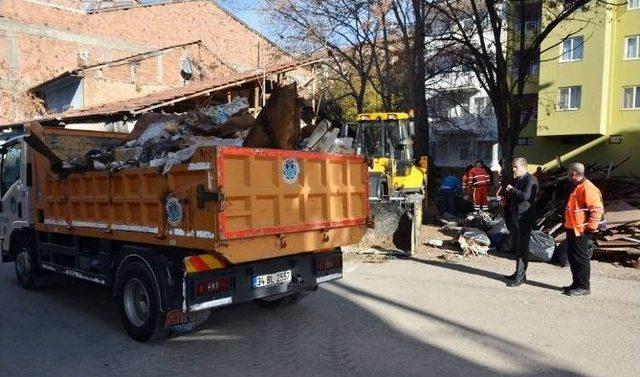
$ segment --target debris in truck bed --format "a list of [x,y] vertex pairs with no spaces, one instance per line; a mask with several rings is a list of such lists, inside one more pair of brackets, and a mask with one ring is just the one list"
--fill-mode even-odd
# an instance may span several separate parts
[[299,104],[296,83],[289,85],[275,88],[257,118],[255,123],[249,132],[244,142],[243,146],[247,147],[262,148],[271,148],[287,150],[292,150],[296,149],[300,133],[300,117]]
[[236,97],[228,103],[219,104],[193,110],[180,114],[145,113],[138,118],[133,129],[124,142],[117,140],[107,146],[98,145],[89,154],[65,153],[62,165],[66,171],[97,170],[109,170],[116,171],[137,167],[159,167],[165,174],[176,164],[188,161],[193,155],[198,147],[209,146],[227,146],[282,149],[287,150],[303,149],[321,152],[350,154],[355,152],[351,147],[353,142],[352,138],[338,138],[338,128],[330,128],[330,123],[320,121],[324,133],[317,139],[320,143],[312,148],[298,148],[301,133],[300,124],[300,100],[297,96],[296,83],[286,86],[276,87],[256,118],[248,112],[249,106],[246,98]]

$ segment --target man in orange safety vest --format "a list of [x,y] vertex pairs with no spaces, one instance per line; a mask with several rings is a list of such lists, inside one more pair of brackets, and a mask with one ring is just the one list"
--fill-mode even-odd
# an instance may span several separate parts
[[570,296],[582,296],[590,294],[590,259],[593,252],[589,244],[593,234],[598,232],[604,213],[604,209],[601,192],[592,182],[585,178],[585,166],[580,163],[574,163],[569,166],[568,173],[568,178],[575,186],[566,204],[564,225],[567,236],[567,252],[572,274],[573,281],[571,285],[563,288],[563,292]]

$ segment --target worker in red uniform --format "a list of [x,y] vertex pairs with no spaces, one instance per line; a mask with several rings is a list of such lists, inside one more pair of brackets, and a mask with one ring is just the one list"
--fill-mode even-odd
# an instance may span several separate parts
[[567,236],[567,250],[573,281],[571,285],[563,288],[565,294],[571,296],[582,296],[590,294],[590,259],[593,252],[589,245],[592,235],[599,230],[604,213],[604,209],[601,192],[592,182],[585,178],[585,166],[580,163],[574,163],[569,166],[568,173],[568,178],[575,186],[568,199],[565,211],[565,219],[564,224]]
[[474,209],[477,212],[481,210],[488,211],[488,193],[491,182],[491,177],[488,175],[486,170],[482,161],[478,160],[473,168],[469,172],[469,181],[472,188],[472,198]]

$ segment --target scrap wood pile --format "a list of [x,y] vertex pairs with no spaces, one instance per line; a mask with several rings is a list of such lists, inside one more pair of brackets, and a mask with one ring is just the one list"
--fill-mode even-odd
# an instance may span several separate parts
[[308,126],[300,129],[300,100],[297,96],[296,84],[278,87],[274,90],[256,118],[249,113],[249,106],[246,98],[236,97],[230,102],[201,108],[178,114],[147,113],[138,118],[132,131],[125,142],[115,147],[93,149],[82,155],[74,156],[64,161],[63,167],[65,171],[108,170],[115,171],[137,167],[158,167],[165,174],[176,164],[189,161],[198,147],[215,146],[229,146],[294,150],[303,150],[333,153],[353,153],[351,146],[352,140],[348,138],[338,138],[338,129],[331,128],[329,122],[322,122],[316,127]]
[[[594,257],[618,260],[623,262],[632,261],[632,266],[637,266],[640,255],[640,179],[633,177],[611,177],[610,173],[627,160],[618,163],[602,166],[593,164],[586,166],[586,176],[602,191],[605,208],[606,230],[597,233],[593,239]],[[566,238],[563,224],[566,201],[573,187],[566,176],[566,169],[561,168],[537,174],[540,187],[538,202],[538,218],[530,242],[530,255],[533,260],[543,261],[565,266],[567,262]],[[478,255],[485,254],[492,249],[511,254],[511,238],[503,218],[482,211],[478,213],[473,213],[462,219],[447,214],[440,219],[445,229],[456,233],[457,242],[463,255]],[[427,244],[442,246],[442,240],[429,240]]]
[[[611,177],[610,173],[629,159],[626,159],[616,164],[611,163],[605,166],[593,164],[587,165],[585,175],[590,180],[601,190],[605,207],[606,231],[598,232],[594,238],[594,253],[621,259],[639,259],[640,252],[640,178],[634,177]],[[563,242],[565,238],[563,223],[566,199],[571,192],[572,186],[566,177],[566,169],[560,168],[537,175],[540,185],[540,195],[538,200],[539,210],[539,216],[537,224],[538,229],[551,234],[558,243],[561,250],[566,247]]]

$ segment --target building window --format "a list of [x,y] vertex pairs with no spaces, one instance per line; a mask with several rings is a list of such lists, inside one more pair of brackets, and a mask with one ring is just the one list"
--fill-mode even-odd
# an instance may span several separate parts
[[2,161],[1,191],[1,195],[4,196],[12,185],[20,178],[21,155],[22,151],[22,146],[21,142],[7,148]]
[[640,109],[640,86],[634,86],[628,87],[623,88],[623,109]]
[[461,161],[467,161],[469,158],[469,148],[466,146],[464,146],[459,148],[459,156]]
[[565,39],[561,45],[561,50],[560,61],[563,62],[582,60],[583,56],[583,48],[584,40],[583,36],[579,36]]
[[525,22],[525,32],[537,32],[540,28],[540,24],[539,20],[530,20]]
[[490,115],[494,112],[489,97],[476,97],[472,99],[472,110],[474,114],[479,115]]
[[640,59],[640,35],[626,37],[625,42],[625,59]]
[[534,138],[532,137],[519,137],[517,140],[516,145],[519,146],[533,146],[534,144]]
[[530,67],[530,74],[532,75],[536,75],[539,73],[540,63],[538,62],[533,62]]
[[558,107],[559,110],[576,110],[580,108],[581,104],[581,86],[575,86],[569,87],[560,88],[560,93]]
[[628,0],[628,8],[629,10],[636,9],[640,9],[640,0]]
[[493,157],[493,146],[494,142],[492,141],[478,141],[477,145],[476,154],[476,159],[482,160],[485,161],[492,161]]

